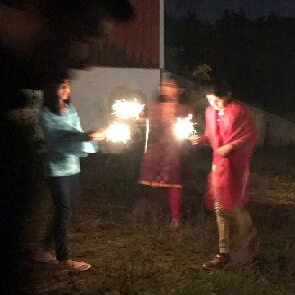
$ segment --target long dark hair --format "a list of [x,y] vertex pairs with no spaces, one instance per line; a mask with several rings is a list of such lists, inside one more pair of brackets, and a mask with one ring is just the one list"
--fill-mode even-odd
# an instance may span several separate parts
[[209,86],[209,92],[210,92],[215,95],[219,97],[226,97],[230,98],[232,91],[232,89],[229,83],[225,80],[220,80],[212,82]]
[[[187,85],[184,85],[176,75],[170,74],[162,78],[161,83],[162,85],[163,81],[173,81],[179,89],[184,90],[179,94],[177,102],[180,104],[188,104],[189,102],[189,94],[190,94],[186,86]],[[161,95],[158,96],[157,101],[161,102],[165,102],[166,100],[165,96]]]
[[[50,83],[45,86],[43,90],[43,94],[44,99],[43,102],[43,106],[45,106],[53,113],[58,114],[56,115],[61,115],[59,104],[59,99],[57,93],[60,86],[61,85],[65,83],[69,83],[69,81],[67,80],[61,80],[60,82],[54,83]],[[70,97],[66,100],[63,102],[69,105],[70,103]]]

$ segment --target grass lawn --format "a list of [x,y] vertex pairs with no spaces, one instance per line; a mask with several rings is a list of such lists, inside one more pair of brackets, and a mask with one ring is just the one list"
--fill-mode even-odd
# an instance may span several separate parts
[[[201,264],[215,254],[217,249],[217,238],[214,215],[202,207],[202,195],[205,185],[205,178],[210,166],[210,156],[205,148],[193,153],[189,161],[193,176],[185,182],[185,191],[182,204],[183,218],[182,226],[178,232],[170,232],[168,226],[167,204],[160,202],[153,190],[149,192],[148,201],[138,202],[141,195],[148,193],[140,189],[136,182],[138,175],[139,156],[134,152],[128,152],[124,155],[110,156],[94,155],[82,161],[82,174],[83,198],[72,219],[70,241],[72,257],[92,263],[92,269],[84,273],[77,273],[62,271],[55,267],[28,261],[19,270],[27,274],[25,288],[29,288],[32,294],[94,294],[112,294],[191,295],[196,294],[209,295],[238,295],[253,294],[257,295],[294,294],[295,290],[295,156],[292,149],[262,150],[256,152],[252,165],[251,202],[249,209],[260,234],[261,242],[260,252],[253,262],[239,267],[234,265],[225,270],[209,272],[202,270]],[[32,234],[26,234],[25,239],[30,247],[35,248],[45,224],[51,216],[50,208],[49,196],[35,211],[35,215],[27,222]]]

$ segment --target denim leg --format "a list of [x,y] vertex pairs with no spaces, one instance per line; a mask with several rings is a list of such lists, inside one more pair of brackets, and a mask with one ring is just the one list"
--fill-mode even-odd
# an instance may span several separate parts
[[49,184],[55,208],[55,214],[53,227],[52,232],[56,248],[56,255],[58,260],[61,261],[69,259],[68,246],[67,235],[68,237],[68,226],[72,211],[72,204],[74,199],[78,198],[79,192],[75,186],[76,183],[79,179],[79,175],[72,175],[74,176],[54,177],[50,177]]

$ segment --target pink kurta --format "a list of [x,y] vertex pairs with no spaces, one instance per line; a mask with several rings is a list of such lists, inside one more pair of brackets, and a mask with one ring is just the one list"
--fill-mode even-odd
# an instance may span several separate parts
[[[222,117],[218,116],[217,112],[211,106],[206,109],[206,135],[213,150],[213,161],[212,170],[208,177],[208,187],[206,195],[206,202],[209,208],[214,208],[214,201],[218,200],[219,206],[226,211],[231,211],[235,206],[244,205],[248,202],[248,187],[250,160],[254,146],[257,140],[257,135],[250,116],[245,106],[235,100],[231,100],[226,106]],[[234,146],[234,150],[230,153],[228,157],[224,158],[218,155],[216,150],[224,144],[230,144]]]

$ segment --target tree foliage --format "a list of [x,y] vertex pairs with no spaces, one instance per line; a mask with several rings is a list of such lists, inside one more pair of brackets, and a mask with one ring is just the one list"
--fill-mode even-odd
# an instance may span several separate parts
[[186,16],[177,18],[166,16],[166,37],[165,41],[166,51],[166,68],[191,79],[197,78],[198,83],[200,76],[195,74],[202,72],[202,67],[198,69],[198,65],[209,65],[214,71],[209,74],[216,79],[226,79],[232,84],[236,97],[247,102],[258,105],[272,111],[284,114],[295,110],[294,96],[295,92],[295,19],[283,17],[273,14],[253,20],[248,19],[243,11],[226,10],[222,16],[213,24],[200,21],[194,13]]

